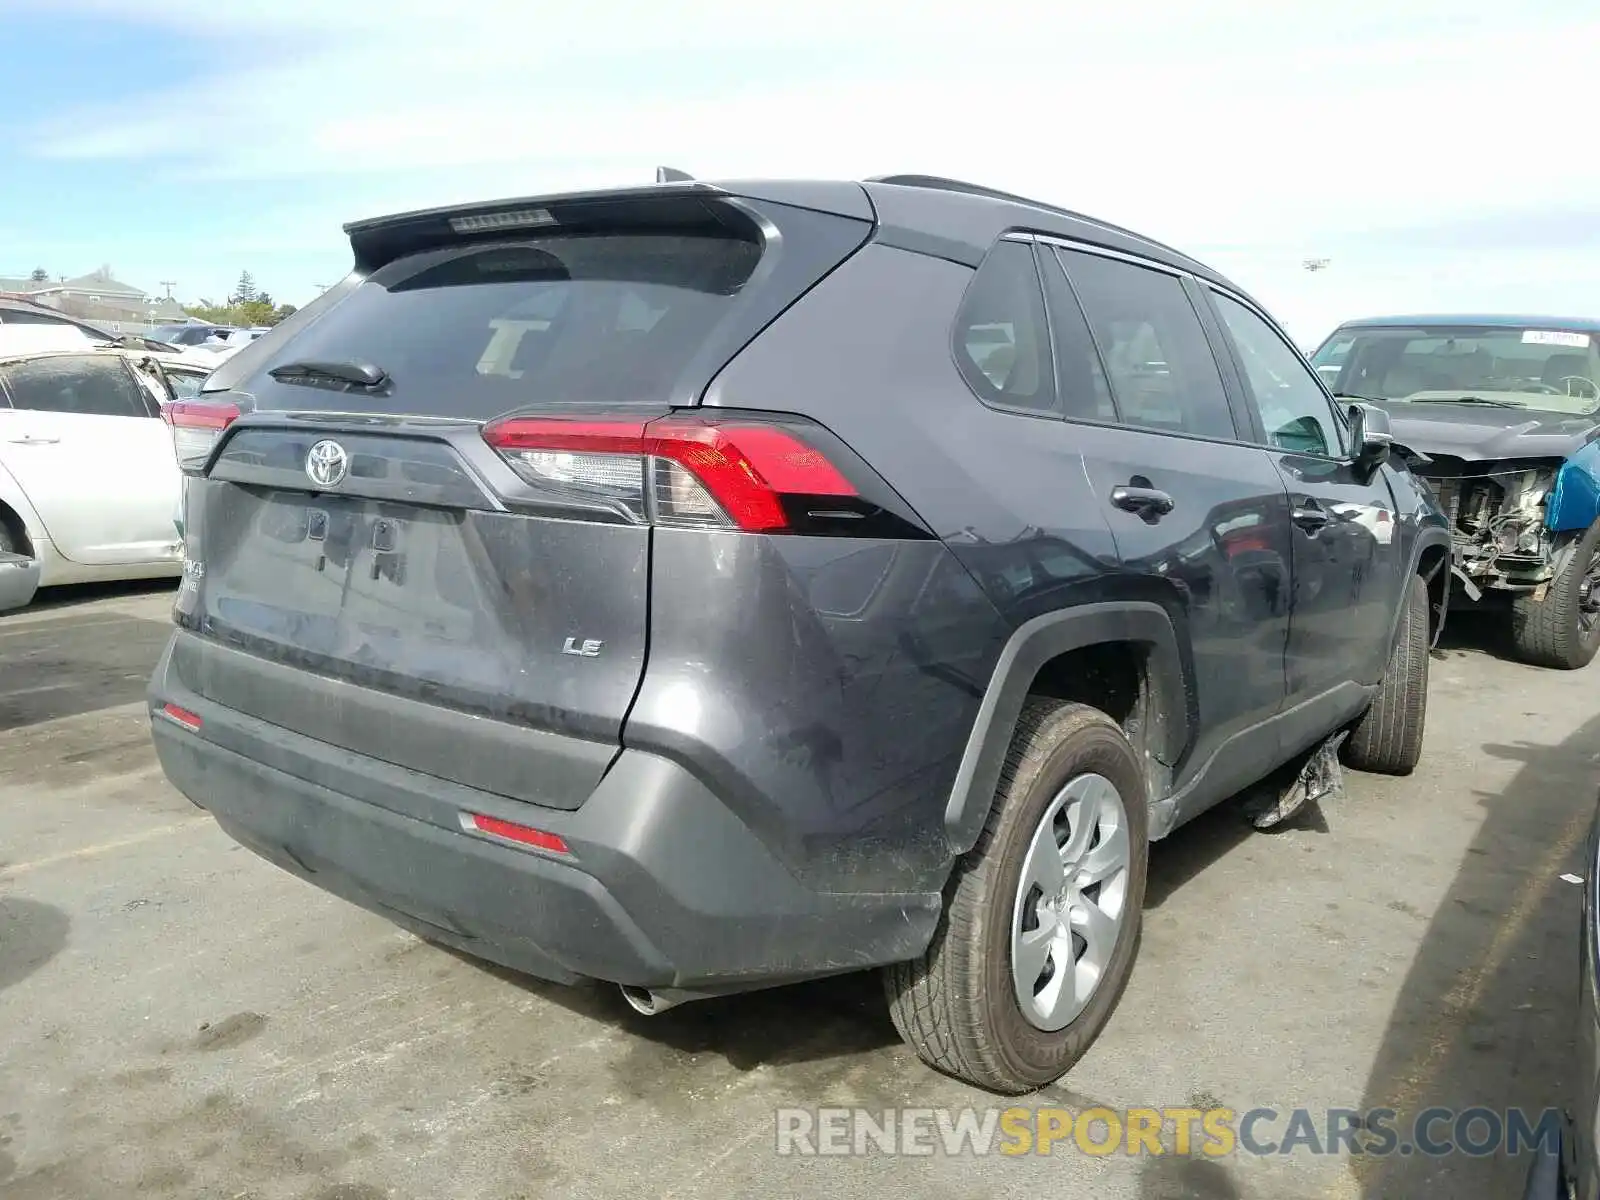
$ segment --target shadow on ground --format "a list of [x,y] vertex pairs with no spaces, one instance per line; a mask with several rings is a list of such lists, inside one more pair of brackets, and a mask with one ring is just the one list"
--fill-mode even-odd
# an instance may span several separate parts
[[0,731],[17,729],[48,721],[116,707],[140,699],[171,628],[166,622],[92,610],[79,619],[51,620],[19,624],[0,622]]
[[1509,606],[1485,602],[1482,607],[1470,609],[1451,609],[1436,648],[1436,657],[1467,653],[1484,653],[1505,661],[1518,662],[1511,635],[1511,612]]
[[545,982],[482,961],[448,947],[440,946],[445,952],[543,999],[591,1020],[621,1026],[646,1043],[680,1055],[712,1054],[741,1071],[855,1057],[898,1044],[899,1039],[888,1017],[881,981],[875,972],[848,974],[799,984],[686,1003],[649,1017],[633,1011],[615,986],[596,984],[569,987]]
[[[176,580],[156,579],[58,586],[40,589],[29,606],[19,612],[33,614],[65,609],[99,600],[111,600],[176,592]],[[0,620],[0,629],[6,628],[4,622]]]
[[[1405,1141],[1416,1113],[1431,1106],[1522,1109],[1533,1126],[1546,1108],[1563,1106],[1573,1089],[1580,889],[1558,878],[1564,872],[1583,872],[1580,849],[1596,804],[1596,756],[1600,754],[1600,717],[1557,746],[1485,745],[1482,753],[1522,764],[1512,781],[1500,794],[1481,794],[1485,819],[1423,937],[1393,1011],[1363,1098],[1363,1108],[1393,1108],[1400,1114],[1396,1127]],[[1520,1195],[1530,1158],[1509,1158],[1502,1150],[1491,1156],[1393,1156],[1351,1159],[1351,1168],[1367,1200],[1420,1196],[1501,1197]],[[1436,1137],[1449,1132],[1448,1123],[1430,1128]]]
[[67,944],[70,922],[66,913],[52,906],[16,896],[0,896],[0,992],[29,976],[56,956]]

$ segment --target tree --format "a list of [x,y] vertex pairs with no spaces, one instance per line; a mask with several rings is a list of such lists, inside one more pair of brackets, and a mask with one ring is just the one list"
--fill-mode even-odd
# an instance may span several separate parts
[[46,283],[49,279],[49,273],[42,267],[36,267],[31,273],[30,280],[35,283]]
[[252,299],[242,302],[231,296],[227,303],[221,304],[203,298],[199,303],[182,306],[185,313],[207,323],[240,327],[269,327],[277,324],[297,311],[296,306],[289,304],[276,305],[268,293],[256,290]]
[[237,324],[237,315],[233,305],[220,305],[208,299],[203,299],[197,304],[183,306],[185,313],[204,322],[212,324]]
[[243,305],[256,299],[258,294],[252,274],[247,270],[242,272],[234,293],[229,302],[236,305]]
[[269,296],[261,294],[256,297],[235,306],[238,316],[237,324],[247,327],[260,327],[272,324],[276,310]]

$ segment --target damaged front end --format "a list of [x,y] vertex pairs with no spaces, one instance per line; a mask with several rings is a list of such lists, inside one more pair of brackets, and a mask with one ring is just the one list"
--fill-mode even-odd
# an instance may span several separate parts
[[1528,591],[1549,584],[1559,568],[1556,532],[1551,503],[1564,465],[1563,459],[1530,459],[1481,462],[1438,455],[1415,472],[1427,483],[1449,520],[1453,549],[1453,574],[1467,596],[1476,602],[1487,590]]

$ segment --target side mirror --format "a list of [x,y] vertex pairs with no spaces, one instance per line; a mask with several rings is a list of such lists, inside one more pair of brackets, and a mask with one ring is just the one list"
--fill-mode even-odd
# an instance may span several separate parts
[[1352,462],[1364,473],[1370,475],[1388,459],[1394,444],[1388,414],[1381,408],[1363,404],[1352,404],[1348,411],[1352,445]]

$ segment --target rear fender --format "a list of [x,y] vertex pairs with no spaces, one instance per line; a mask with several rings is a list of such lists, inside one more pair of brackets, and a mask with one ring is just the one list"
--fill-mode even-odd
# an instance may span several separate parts
[[20,521],[31,550],[37,555],[38,548],[47,543],[48,539],[44,527],[26,494],[16,480],[4,466],[0,463],[0,504],[14,512]]
[[[960,762],[945,813],[945,833],[957,855],[972,849],[987,819],[1016,724],[1033,682],[1042,666],[1058,655],[1096,645],[1135,642],[1149,647],[1148,669],[1152,714],[1147,750],[1159,765],[1149,764],[1151,776],[1166,779],[1190,742],[1192,726],[1190,695],[1171,618],[1160,605],[1145,601],[1110,601],[1046,613],[1020,626],[1004,646],[986,689]],[[1163,798],[1152,793],[1152,802]]]
[[1585,530],[1600,517],[1600,439],[1590,441],[1567,459],[1558,472],[1546,505],[1546,526],[1555,533]]

